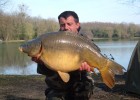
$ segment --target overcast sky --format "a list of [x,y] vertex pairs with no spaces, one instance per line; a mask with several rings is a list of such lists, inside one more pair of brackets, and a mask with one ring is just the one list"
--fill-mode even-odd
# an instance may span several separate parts
[[74,11],[79,15],[80,21],[81,22],[102,22],[121,23],[129,23],[140,24],[140,2],[137,2],[134,6],[126,3],[127,0],[11,0],[11,2],[7,10],[8,11],[12,12],[18,9],[18,5],[23,4],[25,4],[28,8],[27,12],[30,16],[34,16],[38,17],[39,16],[46,19],[49,18],[53,18],[57,20],[57,16],[62,12],[66,10],[70,10]]

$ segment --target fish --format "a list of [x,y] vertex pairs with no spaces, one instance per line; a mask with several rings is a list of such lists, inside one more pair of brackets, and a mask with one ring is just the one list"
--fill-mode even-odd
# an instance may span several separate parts
[[69,31],[60,31],[56,32],[52,32],[46,33],[37,37],[37,38],[30,40],[20,45],[19,48],[20,51],[25,53],[29,56],[31,57],[35,57],[43,62],[46,66],[48,68],[54,71],[58,72],[59,75],[63,81],[67,83],[70,79],[69,71],[70,72],[80,69],[81,65],[83,62],[87,62],[91,69],[94,70],[95,68],[99,70],[100,74],[101,74],[102,80],[109,88],[113,88],[115,84],[115,75],[123,75],[125,70],[123,66],[122,66],[116,62],[110,59],[109,59],[102,54],[100,48],[94,43],[88,39],[82,36],[81,36]]

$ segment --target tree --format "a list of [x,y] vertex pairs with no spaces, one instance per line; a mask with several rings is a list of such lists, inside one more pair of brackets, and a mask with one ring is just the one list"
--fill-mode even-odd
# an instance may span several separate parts
[[4,6],[6,6],[8,4],[9,0],[0,0],[0,10],[2,10]]
[[138,8],[139,10],[140,8],[140,0],[123,0],[122,2],[127,5]]

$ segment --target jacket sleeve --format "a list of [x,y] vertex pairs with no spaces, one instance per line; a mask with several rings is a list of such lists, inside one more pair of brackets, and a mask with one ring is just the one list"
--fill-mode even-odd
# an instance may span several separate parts
[[38,62],[37,67],[37,73],[40,74],[50,76],[54,74],[55,72],[47,68],[44,64],[39,64]]

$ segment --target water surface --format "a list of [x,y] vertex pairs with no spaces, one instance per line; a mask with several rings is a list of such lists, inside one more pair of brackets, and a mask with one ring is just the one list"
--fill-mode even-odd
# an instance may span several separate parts
[[[26,55],[26,54],[19,52],[18,48],[19,46],[22,42],[17,42],[19,43],[12,42],[14,43],[0,43],[0,74],[7,75],[30,75],[37,74],[36,70],[37,66],[35,62],[31,61],[31,58]],[[109,40],[103,41],[103,40],[101,41],[95,41],[95,44],[97,44],[101,50],[103,55],[104,53],[109,59],[114,58],[114,60],[118,63],[122,65],[127,69],[132,52],[137,42],[137,40],[123,40],[115,41]]]

